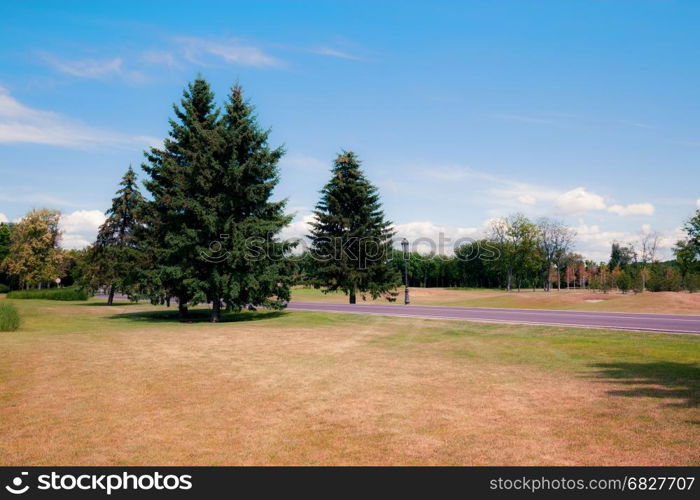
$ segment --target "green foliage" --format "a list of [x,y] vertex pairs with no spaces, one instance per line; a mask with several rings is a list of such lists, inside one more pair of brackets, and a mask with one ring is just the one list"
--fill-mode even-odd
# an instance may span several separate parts
[[632,284],[632,280],[629,274],[623,270],[617,275],[616,280],[616,284],[619,290],[623,293],[627,293],[630,289]]
[[541,247],[538,243],[538,227],[522,214],[515,214],[508,217],[494,221],[491,226],[491,242],[498,249],[499,257],[494,261],[494,265],[503,273],[507,290],[511,290],[515,284],[519,289],[524,279],[529,274],[539,273],[543,266],[543,259],[540,251]]
[[76,287],[68,287],[64,288],[33,289],[25,290],[20,290],[12,291],[7,294],[7,298],[12,299],[39,299],[46,300],[69,301],[85,301],[90,297],[90,293],[84,289]]
[[683,285],[686,290],[691,293],[694,293],[700,290],[700,274],[688,274],[683,281]]
[[655,292],[666,291],[680,291],[684,285],[684,281],[677,269],[669,266],[656,264],[658,265],[652,266],[650,276],[647,285],[648,289]]
[[327,291],[341,290],[349,296],[350,303],[356,303],[356,293],[368,294],[374,298],[384,295],[391,300],[395,299],[394,288],[401,282],[401,276],[389,262],[392,254],[392,238],[394,234],[390,222],[385,219],[378,192],[365,176],[355,153],[344,151],[335,158],[330,180],[321,191],[321,197],[314,210],[315,220],[311,225],[312,252],[318,259],[316,276],[317,284]]
[[6,293],[10,291],[10,287],[8,285],[2,284],[0,282],[0,293]]
[[10,249],[9,253],[2,263],[3,270],[8,274],[17,278],[21,286],[27,285],[32,286],[53,282],[61,273],[63,256],[58,244],[60,237],[59,225],[60,211],[45,209],[37,209],[30,212],[12,229]]
[[106,213],[107,218],[99,229],[96,241],[81,257],[76,270],[80,285],[94,291],[101,288],[109,290],[108,304],[113,302],[114,293],[123,293],[131,296],[135,294],[141,270],[147,267],[143,253],[139,248],[135,234],[140,225],[145,202],[138,188],[135,171],[130,166],[120,182],[121,187],[117,192],[110,208]]
[[13,331],[18,329],[20,325],[20,318],[18,313],[14,305],[10,303],[4,301],[0,303],[0,331]]
[[235,86],[222,116],[214,103],[214,95],[206,81],[198,77],[185,91],[180,107],[175,107],[176,120],[171,120],[170,136],[163,149],[152,148],[143,167],[149,176],[145,184],[153,199],[145,205],[142,245],[154,265],[141,279],[153,302],[161,302],[177,296],[182,314],[186,314],[185,305],[212,302],[212,321],[218,321],[220,304],[224,303],[228,309],[237,310],[248,304],[280,309],[289,298],[286,264],[281,258],[289,246],[277,240],[278,233],[292,218],[284,214],[285,201],[271,202],[272,191],[278,182],[278,163],[283,154],[283,149],[268,147],[268,132],[258,126],[252,107],[243,98],[241,87]]
[[608,266],[609,270],[612,270],[619,266],[623,271],[634,259],[634,250],[628,246],[623,246],[617,242],[613,242],[611,250],[611,255]]
[[0,223],[0,264],[6,258],[10,251],[11,240],[11,236],[14,224],[4,223]]
[[700,210],[697,210],[694,216],[687,221],[684,227],[687,237],[677,242],[674,251],[680,270],[681,276],[685,277],[690,273],[700,273]]

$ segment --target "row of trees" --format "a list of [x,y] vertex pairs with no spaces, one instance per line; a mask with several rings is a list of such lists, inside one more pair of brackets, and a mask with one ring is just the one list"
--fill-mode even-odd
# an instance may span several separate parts
[[[211,303],[211,321],[219,321],[222,307],[231,310],[260,306],[279,309],[289,300],[292,276],[289,254],[294,244],[279,239],[279,233],[292,219],[284,211],[286,201],[271,201],[271,194],[278,181],[278,162],[285,151],[268,146],[268,131],[260,128],[250,105],[243,98],[241,87],[235,85],[223,109],[217,108],[209,84],[199,77],[187,88],[170,124],[171,128],[163,148],[151,148],[142,167],[147,176],[144,183],[147,194],[141,195],[134,170],[128,168],[93,246],[76,255],[71,272],[80,285],[94,290],[107,289],[110,304],[117,293],[149,298],[155,304],[169,304],[175,298],[181,316],[186,316],[190,305]],[[357,294],[390,295],[401,280],[386,258],[368,259],[362,265],[352,257],[368,249],[364,242],[373,241],[373,257],[389,250],[393,233],[390,222],[385,220],[376,188],[365,178],[355,153],[343,151],[335,160],[330,181],[322,191],[311,236],[315,250],[327,258],[315,269],[326,290],[343,290],[355,303]],[[24,218],[12,231],[10,253],[3,268],[22,286],[36,286],[61,274],[66,258],[59,248],[58,213],[38,211]],[[44,230],[32,230],[35,218],[52,224]]]
[[295,244],[281,240],[278,233],[292,220],[284,211],[286,201],[272,201],[272,192],[279,180],[277,164],[285,151],[268,146],[268,131],[259,127],[252,107],[244,100],[240,86],[234,86],[222,109],[217,107],[209,83],[199,77],[186,88],[162,148],[152,148],[144,154],[145,194],[141,194],[135,171],[128,168],[94,243],[86,250],[65,252],[60,249],[59,212],[44,209],[33,211],[15,225],[0,225],[0,270],[16,287],[44,286],[60,275],[76,280],[82,287],[107,290],[110,304],[117,293],[149,298],[153,303],[169,305],[175,299],[181,316],[187,316],[189,305],[211,303],[212,321],[219,321],[222,308],[234,311],[247,306],[283,307],[290,296],[290,285],[305,282],[329,291],[340,290],[354,303],[359,295],[394,299],[404,265],[408,265],[410,286],[468,286],[549,289],[553,286],[628,290],[697,289],[700,223],[700,212],[687,223],[687,237],[677,245],[674,265],[657,263],[658,235],[647,235],[638,247],[613,244],[610,262],[594,263],[573,252],[574,231],[558,221],[545,218],[533,221],[519,213],[493,222],[486,238],[459,246],[453,256],[404,255],[393,248],[393,224],[385,218],[377,189],[365,176],[355,153],[342,151],[334,161],[330,179],[321,191],[309,236],[311,248],[300,256],[290,256]]
[[[406,258],[401,251],[393,249],[389,262],[396,272],[402,272],[405,264],[408,268],[409,285],[423,287],[477,287],[513,289],[540,288],[547,291],[553,288],[577,288],[607,291],[618,288],[621,292],[700,290],[700,253],[693,242],[699,220],[697,214],[687,225],[688,238],[678,242],[675,249],[676,261],[659,262],[657,258],[660,236],[654,233],[644,233],[636,244],[613,243],[609,260],[603,263],[588,260],[572,250],[575,232],[557,220],[542,218],[534,222],[520,214],[493,221],[489,236],[462,245],[456,248],[453,256],[426,254],[411,252]],[[318,259],[310,251],[295,259],[295,278],[297,283],[318,284]]]

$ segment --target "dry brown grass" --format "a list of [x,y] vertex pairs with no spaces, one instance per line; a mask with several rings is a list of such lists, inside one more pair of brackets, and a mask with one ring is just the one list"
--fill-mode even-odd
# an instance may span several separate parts
[[[606,293],[584,290],[553,290],[549,292],[526,290],[508,292],[490,289],[410,288],[411,302],[418,305],[432,305],[474,307],[494,307],[540,309],[562,309],[673,314],[700,314],[700,293],[674,292],[646,292],[641,294],[612,292]],[[317,290],[298,288],[293,291],[293,299],[301,301],[347,302],[347,297],[341,293],[323,294]],[[399,293],[399,300],[395,303],[402,303],[403,296]],[[377,302],[386,303],[381,297]]]
[[[639,357],[642,347],[627,349],[648,339],[659,361],[672,352],[697,361],[697,345],[686,337],[580,331],[580,344],[567,345],[565,335],[577,331],[537,327],[444,323],[427,320],[292,313],[259,321],[245,321],[216,325],[109,319],[116,308],[50,305],[29,319],[27,330],[0,338],[0,465],[39,464],[64,465],[131,464],[559,464],[697,464],[700,460],[700,414],[685,390],[668,397],[623,396],[610,391],[631,389],[629,381],[606,378],[591,363]],[[86,324],[52,330],[43,326],[48,314],[63,324],[80,317]],[[613,347],[590,347],[608,335]],[[665,391],[669,387],[648,382],[645,389]]]

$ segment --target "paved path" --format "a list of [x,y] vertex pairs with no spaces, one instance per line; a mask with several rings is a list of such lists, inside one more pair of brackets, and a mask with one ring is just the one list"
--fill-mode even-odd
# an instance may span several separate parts
[[700,335],[700,316],[684,315],[604,312],[549,310],[482,308],[468,308],[444,306],[349,304],[291,301],[287,308],[294,310],[302,310],[365,314],[400,316],[490,322],[598,328],[694,334]]

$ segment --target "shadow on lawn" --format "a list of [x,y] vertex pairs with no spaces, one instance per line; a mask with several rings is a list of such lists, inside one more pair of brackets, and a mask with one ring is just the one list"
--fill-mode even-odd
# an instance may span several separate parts
[[89,307],[117,307],[146,305],[150,305],[148,301],[135,302],[120,300],[121,301],[116,301],[111,305],[106,302],[95,302],[97,301],[83,302],[75,305]]
[[629,389],[607,391],[611,395],[627,397],[647,397],[663,399],[676,400],[675,404],[670,402],[668,406],[685,407],[692,408],[697,407],[700,401],[700,366],[692,363],[659,362],[647,363],[633,363],[620,362],[616,363],[599,363],[591,366],[601,371],[597,377],[606,379],[610,382],[629,386]]
[[[106,317],[107,319],[118,320],[123,320],[125,319],[148,322],[156,322],[163,323],[167,322],[188,323],[201,323],[210,322],[211,312],[206,309],[196,309],[189,312],[188,318],[184,319],[179,318],[177,310],[159,311],[145,311],[121,313]],[[241,322],[266,320],[278,318],[288,314],[283,311],[244,311],[242,312],[222,312],[221,317],[221,323]]]

